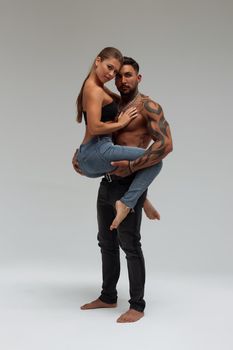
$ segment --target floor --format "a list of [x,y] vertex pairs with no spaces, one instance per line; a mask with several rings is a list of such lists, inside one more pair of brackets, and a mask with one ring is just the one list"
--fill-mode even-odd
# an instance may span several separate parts
[[126,275],[121,278],[118,289],[119,295],[118,307],[113,309],[80,311],[79,305],[98,297],[100,275],[94,271],[89,271],[83,274],[83,268],[72,266],[60,266],[52,267],[40,265],[28,265],[6,266],[1,268],[0,297],[0,347],[4,350],[53,350],[94,349],[110,350],[121,349],[196,350],[233,350],[233,281],[232,276],[194,275],[163,274],[147,275],[146,297],[147,305],[145,317],[135,324],[116,324],[117,317],[128,308],[128,288]]

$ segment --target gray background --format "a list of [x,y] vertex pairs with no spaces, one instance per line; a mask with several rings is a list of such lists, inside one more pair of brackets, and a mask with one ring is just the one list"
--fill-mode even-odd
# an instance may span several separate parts
[[1,233],[0,256],[3,263],[25,260],[67,260],[88,264],[98,256],[95,239],[97,230],[96,226],[95,203],[99,180],[92,180],[77,176],[71,166],[72,154],[82,139],[85,126],[75,123],[75,100],[82,81],[85,77],[96,54],[105,46],[112,45],[121,49],[124,54],[135,57],[140,64],[143,77],[140,90],[160,103],[171,126],[174,143],[174,151],[164,162],[164,167],[158,179],[150,188],[149,195],[161,213],[161,223],[143,221],[143,239],[147,257],[151,260],[147,269],[160,270],[179,270],[233,272],[233,265],[231,223],[232,201],[232,111],[230,98],[232,94],[232,13],[233,5],[231,1],[146,1],[142,2],[136,1],[115,2],[69,1],[1,1],[1,112]]
[[81,84],[87,73],[96,54],[105,46],[116,46],[126,55],[133,57],[139,62],[143,79],[139,89],[161,104],[172,131],[175,151],[166,158],[160,177],[150,186],[149,197],[161,213],[161,222],[153,222],[143,219],[142,236],[148,276],[153,280],[160,273],[180,273],[201,275],[209,273],[232,278],[233,267],[232,240],[232,100],[233,22],[232,17],[233,3],[229,0],[218,1],[214,0],[104,1],[25,1],[1,0],[0,23],[0,84],[1,94],[0,113],[1,195],[0,258],[2,269],[25,267],[34,270],[33,266],[74,269],[78,280],[80,271],[84,274],[95,273],[100,281],[100,258],[96,240],[97,228],[95,206],[99,181],[77,176],[70,165],[74,150],[82,140],[85,126],[75,123],[75,101]]

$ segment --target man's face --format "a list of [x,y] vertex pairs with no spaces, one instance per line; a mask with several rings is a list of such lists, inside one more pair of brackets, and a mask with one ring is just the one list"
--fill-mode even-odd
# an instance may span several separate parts
[[138,85],[141,80],[141,75],[139,75],[131,65],[123,65],[119,72],[116,76],[115,80],[115,84],[117,88],[121,95],[126,95],[137,89]]

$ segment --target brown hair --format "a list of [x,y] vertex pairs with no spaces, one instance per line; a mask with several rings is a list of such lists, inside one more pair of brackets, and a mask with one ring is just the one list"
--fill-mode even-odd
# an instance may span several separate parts
[[[123,57],[120,51],[117,49],[113,47],[106,47],[96,56],[99,57],[100,57],[102,61],[109,58],[114,58],[118,60],[122,65],[123,61]],[[80,123],[81,123],[82,119],[83,109],[82,105],[83,89],[86,81],[89,77],[92,70],[94,66],[94,63],[93,63],[89,73],[88,74],[83,83],[76,101],[77,109],[77,122]]]

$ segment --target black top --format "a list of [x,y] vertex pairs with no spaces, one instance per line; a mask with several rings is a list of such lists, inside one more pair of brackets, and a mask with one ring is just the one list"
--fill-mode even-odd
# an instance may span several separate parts
[[[116,102],[114,101],[112,101],[112,102],[102,107],[101,114],[101,121],[104,122],[110,121],[114,121],[118,113],[118,106]],[[86,113],[85,111],[83,112],[84,116],[85,123],[87,126],[87,120]]]

